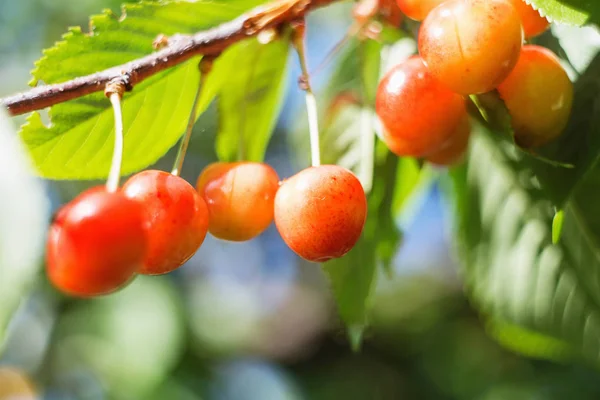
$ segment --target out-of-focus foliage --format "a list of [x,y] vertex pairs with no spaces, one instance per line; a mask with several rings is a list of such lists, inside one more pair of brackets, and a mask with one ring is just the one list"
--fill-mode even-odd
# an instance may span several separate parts
[[33,282],[37,274],[43,249],[43,242],[46,236],[47,222],[49,215],[49,205],[45,197],[42,183],[34,175],[33,166],[8,117],[4,111],[0,109],[0,172],[0,193],[0,259],[0,352],[4,346],[5,332],[13,314]]

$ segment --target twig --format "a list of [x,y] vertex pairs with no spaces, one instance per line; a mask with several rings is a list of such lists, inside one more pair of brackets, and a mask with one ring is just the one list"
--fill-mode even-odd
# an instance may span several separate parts
[[119,66],[61,83],[42,86],[0,100],[0,104],[8,109],[10,115],[18,115],[41,109],[103,90],[108,83],[116,78],[126,78],[128,82],[127,90],[131,90],[133,86],[162,71],[182,63],[195,56],[202,55],[216,56],[229,46],[246,38],[257,35],[265,29],[272,29],[303,17],[311,10],[340,0],[278,0],[273,3],[261,6],[233,20],[215,27],[169,43],[162,49],[152,54]]

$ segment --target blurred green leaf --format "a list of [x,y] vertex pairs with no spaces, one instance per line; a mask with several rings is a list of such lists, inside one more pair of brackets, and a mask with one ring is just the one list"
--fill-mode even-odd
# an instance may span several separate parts
[[[40,81],[46,84],[57,83],[92,73],[128,62],[153,52],[152,43],[158,34],[191,33],[230,20],[261,1],[255,0],[218,0],[209,2],[163,1],[125,5],[122,19],[108,11],[91,18],[91,34],[85,33],[79,28],[72,28],[56,46],[45,51],[44,57],[37,62],[33,75],[33,85]],[[29,148],[39,172],[45,177],[56,179],[85,179],[102,178],[107,175],[112,154],[113,117],[109,102],[101,92],[54,106],[50,110],[51,125],[45,126],[38,112],[32,114],[22,129],[21,136]],[[153,163],[173,146],[184,131],[198,82],[199,75],[197,65],[199,59],[195,58],[181,65],[158,74],[137,85],[132,92],[125,95],[123,105],[125,140],[123,174],[134,172]],[[203,111],[214,97],[219,86],[229,77],[215,72],[209,77],[198,110]],[[215,70],[225,67],[220,64]]]
[[62,374],[83,369],[91,369],[105,382],[110,389],[111,398],[119,399],[148,398],[152,392],[168,375],[179,361],[184,349],[184,322],[181,300],[176,289],[166,276],[161,278],[140,276],[124,290],[106,297],[87,302],[78,303],[64,315],[57,330],[57,346],[53,356],[53,373]]
[[564,211],[562,210],[558,210],[555,214],[555,215],[552,222],[552,243],[556,245],[559,241],[562,234],[563,225],[564,219]]
[[0,198],[0,354],[4,344],[6,329],[12,317],[37,275],[41,260],[49,215],[49,205],[42,184],[34,176],[32,165],[23,145],[19,140],[10,121],[4,111],[0,109],[0,190],[2,194]]
[[526,2],[532,4],[534,8],[539,10],[541,14],[547,17],[553,22],[571,25],[582,25],[591,22],[597,23],[600,19],[600,3],[593,0],[526,0]]
[[239,159],[259,162],[263,160],[266,149],[281,110],[286,90],[287,62],[289,50],[289,40],[287,36],[267,44],[260,44],[257,39],[251,39],[232,46],[222,56],[230,69],[228,78],[224,82],[218,94],[219,114],[220,122],[216,145],[220,160],[232,161]]
[[[563,239],[556,245],[552,245],[552,223],[554,208],[541,189],[524,156],[502,141],[495,140],[480,128],[473,138],[467,168],[453,170],[457,237],[464,264],[464,273],[469,294],[485,316],[570,344],[583,357],[598,365],[600,350],[600,268],[599,248],[600,220],[594,206],[589,204],[589,197],[600,192],[600,177],[593,181],[588,179],[575,198],[564,208]],[[582,208],[582,203],[589,208]]]
[[570,359],[573,354],[573,350],[570,345],[560,340],[536,332],[530,331],[518,326],[491,319],[486,322],[486,329],[489,334],[505,347],[519,354],[532,358],[553,360],[554,361],[564,361]]

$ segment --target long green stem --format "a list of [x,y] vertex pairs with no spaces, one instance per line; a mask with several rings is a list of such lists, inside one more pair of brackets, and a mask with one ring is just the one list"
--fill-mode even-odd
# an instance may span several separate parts
[[316,100],[310,84],[310,77],[306,55],[305,42],[305,27],[304,20],[293,24],[294,32],[292,41],[298,55],[302,74],[300,81],[300,86],[305,92],[305,96],[309,127],[311,155],[311,162],[312,166],[320,166],[320,149],[319,138],[318,113]]
[[180,174],[188,147],[197,115],[197,110],[202,91],[206,78],[207,73],[200,72],[200,76],[198,86],[188,120],[186,130],[181,140],[180,144],[173,168],[171,173],[176,176]]
[[114,192],[118,189],[120,177],[123,154],[124,141],[123,138],[123,127],[121,103],[121,94],[117,92],[113,92],[108,96],[113,107],[115,123],[115,137],[113,155],[109,175],[106,184],[106,188],[108,192]]

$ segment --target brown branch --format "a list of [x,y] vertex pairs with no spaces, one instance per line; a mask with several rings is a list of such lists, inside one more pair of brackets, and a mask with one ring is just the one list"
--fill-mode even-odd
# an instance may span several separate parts
[[129,90],[142,81],[164,70],[182,63],[195,56],[202,55],[216,56],[229,46],[244,39],[254,36],[266,29],[275,28],[303,17],[311,10],[339,0],[279,0],[272,3],[258,7],[239,17],[209,30],[199,32],[191,36],[182,36],[155,53],[116,67],[61,83],[41,86],[0,100],[0,104],[8,109],[10,115],[18,115],[37,110],[103,90],[108,82],[116,78],[120,78],[127,82]]

